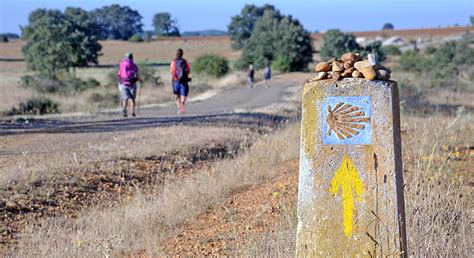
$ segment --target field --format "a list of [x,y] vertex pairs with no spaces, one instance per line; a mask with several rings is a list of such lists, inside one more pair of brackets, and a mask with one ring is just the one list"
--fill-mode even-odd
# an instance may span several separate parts
[[[170,91],[170,78],[168,66],[170,62],[174,57],[177,48],[184,48],[186,57],[191,61],[198,56],[207,53],[213,53],[221,55],[232,61],[239,57],[240,52],[231,50],[229,38],[197,38],[190,40],[164,40],[141,43],[133,43],[118,41],[110,41],[100,42],[103,46],[102,55],[99,60],[100,66],[81,69],[77,70],[77,75],[82,78],[93,77],[103,85],[109,83],[107,75],[116,70],[118,64],[126,52],[133,52],[137,63],[145,63],[151,66],[161,78],[165,85],[159,88],[151,86],[147,88],[142,100],[142,104],[152,104],[172,101],[173,97]],[[14,41],[0,44],[0,75],[3,79],[0,83],[0,89],[3,93],[0,97],[0,113],[7,111],[20,102],[38,94],[35,91],[21,87],[21,76],[29,74],[21,52],[23,41]],[[63,112],[96,112],[101,110],[105,107],[100,107],[89,101],[93,93],[107,94],[118,94],[116,87],[110,88],[101,87],[71,96],[59,96],[55,94],[47,94],[48,97],[58,102]],[[240,84],[241,79],[239,74],[234,74],[220,81],[193,76],[194,82],[194,92],[199,93],[214,87],[218,87],[229,83]],[[115,104],[110,102],[107,108],[116,108],[118,104],[116,99]]]
[[[29,118],[1,118],[0,123],[0,254],[10,257],[46,256],[50,257],[143,256],[294,256],[297,220],[296,215],[302,83],[311,73],[295,73],[276,75],[269,89],[259,82],[250,94],[244,86],[245,75],[235,71],[220,80],[193,76],[195,107],[223,103],[210,102],[219,98],[239,108],[219,110],[218,114],[196,113],[181,117],[171,116],[166,121],[162,112],[174,111],[169,86],[170,77],[167,66],[177,48],[181,46],[190,62],[203,53],[221,54],[232,62],[238,59],[240,52],[232,50],[228,37],[205,38],[196,37],[139,43],[104,41],[99,67],[77,70],[80,77],[94,77],[104,85],[123,53],[132,51],[138,62],[146,62],[162,77],[163,87],[146,86],[142,101],[146,108],[142,117],[131,119],[118,119],[115,113],[96,113],[105,109],[116,110],[116,104],[104,107],[88,102],[93,93],[115,92],[115,88],[103,86],[74,95],[46,94],[61,105],[63,115]],[[474,86],[464,71],[454,83],[442,88],[422,87],[428,79],[413,73],[394,70],[393,79],[399,82],[402,108],[401,122],[409,255],[415,257],[451,256],[468,257],[472,251],[473,233],[472,228],[474,147]],[[0,113],[39,93],[20,86],[20,77],[29,73],[21,54],[21,41],[0,44],[0,76],[4,78],[0,84]],[[388,37],[397,32],[404,37],[445,37],[465,33],[466,27],[444,29],[414,30],[387,32]],[[400,62],[400,56],[390,56],[385,64],[392,69]],[[357,36],[371,37],[378,36],[379,32],[355,32]],[[322,44],[320,34],[315,34],[315,44],[317,50]],[[45,126],[43,131],[33,131],[34,126]],[[262,98],[262,104],[254,100],[255,95]],[[274,99],[273,103],[266,103],[263,98]],[[235,102],[228,101],[229,95],[235,96]]]

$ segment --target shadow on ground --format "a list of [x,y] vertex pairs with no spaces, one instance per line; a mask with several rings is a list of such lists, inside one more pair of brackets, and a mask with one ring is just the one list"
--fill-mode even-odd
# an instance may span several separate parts
[[91,133],[110,132],[135,130],[147,128],[177,125],[200,126],[227,126],[247,128],[257,130],[261,127],[277,127],[278,125],[287,121],[289,117],[260,113],[229,113],[225,114],[203,115],[192,116],[170,117],[154,117],[121,119],[97,121],[89,121],[85,122],[81,121],[54,120],[50,119],[39,119],[27,120],[21,119],[14,121],[0,121],[0,136],[22,134],[49,133]]

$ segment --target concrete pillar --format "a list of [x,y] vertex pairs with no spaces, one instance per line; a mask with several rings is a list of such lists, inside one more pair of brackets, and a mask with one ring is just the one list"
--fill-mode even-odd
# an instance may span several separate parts
[[406,256],[406,240],[400,129],[398,88],[395,81],[370,81],[354,78],[346,78],[340,81],[326,80],[306,83],[304,87],[302,114],[302,135],[301,139],[298,207],[297,256],[346,257],[366,256],[381,257],[389,255]]

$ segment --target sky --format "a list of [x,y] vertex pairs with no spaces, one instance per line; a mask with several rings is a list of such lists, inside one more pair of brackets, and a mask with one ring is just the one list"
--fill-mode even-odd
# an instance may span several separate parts
[[63,10],[68,6],[79,7],[89,11],[107,5],[118,3],[122,5],[127,5],[136,10],[143,16],[144,30],[152,30],[151,22],[153,15],[158,12],[170,12],[173,18],[178,20],[180,32],[209,29],[215,29],[226,30],[232,16],[237,15],[245,4],[262,5],[266,3],[273,4],[284,14],[291,15],[299,20],[308,31],[323,31],[334,28],[338,28],[344,31],[356,31],[379,30],[386,21],[392,23],[396,29],[425,28],[452,26],[456,24],[465,25],[469,24],[469,16],[474,14],[474,0],[356,0],[312,0],[282,0],[278,1],[268,0],[166,0],[124,0],[120,1],[98,0],[0,0],[0,33],[11,32],[20,34],[20,26],[26,26],[29,13],[38,8],[58,9]]

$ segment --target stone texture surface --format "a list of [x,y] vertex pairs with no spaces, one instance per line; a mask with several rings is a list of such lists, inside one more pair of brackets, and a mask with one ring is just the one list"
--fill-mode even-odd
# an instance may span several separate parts
[[403,182],[401,156],[401,144],[399,126],[399,102],[396,81],[370,81],[354,78],[346,78],[340,81],[326,80],[307,83],[304,86],[298,203],[297,257],[340,257],[373,256],[377,257],[390,256],[405,256],[405,248],[406,238],[404,220]]

